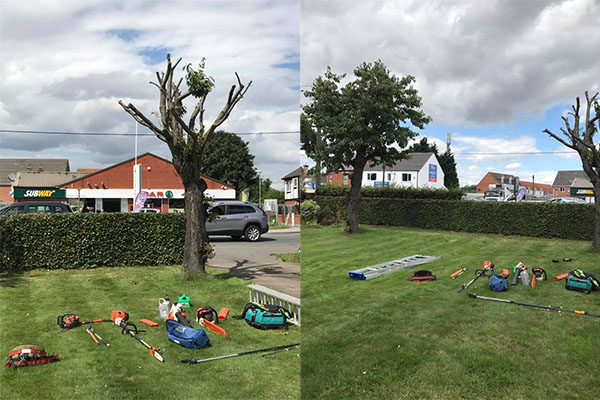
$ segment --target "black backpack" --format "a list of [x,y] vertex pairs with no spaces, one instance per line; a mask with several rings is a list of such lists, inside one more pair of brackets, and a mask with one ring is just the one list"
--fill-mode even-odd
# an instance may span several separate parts
[[425,270],[421,270],[414,272],[413,277],[407,277],[408,280],[415,281],[425,281],[430,282],[437,279],[437,278],[431,271]]

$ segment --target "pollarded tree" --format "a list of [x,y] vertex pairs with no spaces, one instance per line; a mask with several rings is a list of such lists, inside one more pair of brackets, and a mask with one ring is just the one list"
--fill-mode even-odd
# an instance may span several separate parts
[[598,100],[599,92],[590,98],[586,90],[586,108],[583,122],[581,119],[580,111],[580,98],[576,97],[576,103],[572,108],[573,111],[568,113],[573,119],[572,127],[568,117],[562,116],[565,126],[560,129],[565,138],[559,136],[548,129],[543,131],[567,147],[571,148],[577,152],[582,162],[583,168],[592,183],[595,201],[595,229],[593,243],[593,248],[600,251],[600,144],[594,143],[594,136],[600,129],[600,104]]
[[[200,176],[203,163],[206,142],[215,133],[217,128],[228,118],[235,106],[244,96],[252,82],[244,86],[236,72],[237,84],[232,85],[224,106],[211,125],[205,125],[204,116],[204,105],[207,97],[214,87],[214,79],[204,73],[205,64],[203,58],[196,71],[190,63],[184,67],[186,88],[181,86],[184,78],[176,80],[174,75],[181,58],[173,64],[168,53],[165,73],[156,72],[157,82],[149,82],[159,89],[159,113],[160,123],[157,125],[153,122],[131,103],[126,105],[119,99],[119,104],[139,123],[150,129],[157,137],[168,145],[173,159],[173,164],[180,177],[185,188],[185,216],[186,220],[185,243],[183,263],[184,275],[188,276],[205,272],[205,265],[212,252],[205,226],[206,221],[204,192],[207,187],[206,183]],[[183,121],[187,111],[183,101],[191,96],[197,101],[187,121]]]
[[407,156],[394,147],[406,148],[408,140],[418,135],[412,127],[423,128],[431,119],[421,109],[421,99],[413,85],[415,80],[413,76],[398,77],[392,74],[380,60],[374,63],[363,63],[354,70],[355,79],[344,86],[339,83],[346,75],[335,75],[328,66],[325,75],[316,78],[310,90],[303,92],[310,102],[304,106],[303,110],[311,124],[322,132],[321,141],[317,155],[328,169],[336,171],[352,167],[351,189],[347,209],[347,232],[357,233],[363,171],[367,163],[390,166]]

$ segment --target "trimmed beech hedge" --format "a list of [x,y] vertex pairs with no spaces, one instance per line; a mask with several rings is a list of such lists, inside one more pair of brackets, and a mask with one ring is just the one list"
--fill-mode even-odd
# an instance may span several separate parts
[[[407,226],[411,227],[481,233],[569,239],[576,240],[592,240],[594,235],[594,207],[589,205],[541,203],[515,203],[472,201],[456,201],[368,198],[362,198],[359,222],[363,224],[378,225]],[[336,211],[338,222],[342,222],[345,218],[346,199],[341,197],[328,197],[320,196],[315,199],[322,208],[327,207]]]
[[182,263],[185,234],[185,221],[183,215],[173,214],[138,214],[118,213],[86,214],[74,213],[72,214],[43,214],[0,217],[0,271],[13,270],[26,270],[40,268],[54,269],[59,268],[90,268],[104,266],[163,265]]
[[[364,198],[393,198],[416,199],[460,200],[465,193],[459,189],[438,189],[422,188],[418,189],[410,187],[385,187],[381,188],[371,187],[363,187],[361,190],[361,196]],[[351,186],[347,185],[323,185],[317,189],[316,196],[329,196],[333,197],[342,196],[346,197],[349,196]]]

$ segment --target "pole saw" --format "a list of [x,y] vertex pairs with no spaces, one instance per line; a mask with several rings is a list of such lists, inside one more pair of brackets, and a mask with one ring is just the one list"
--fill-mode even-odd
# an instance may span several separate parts
[[189,359],[181,360],[182,363],[194,364],[198,363],[207,362],[223,359],[242,356],[252,354],[267,352],[271,351],[272,352],[285,350],[294,348],[301,345],[299,343],[295,343],[293,344],[273,347],[250,351],[238,353],[204,359],[199,360],[193,359]]
[[457,292],[459,293],[463,290],[467,288],[480,277],[482,276],[486,276],[486,272],[490,271],[494,268],[494,264],[490,261],[484,261],[483,266],[481,269],[477,269],[476,272],[475,276],[471,281],[467,283],[462,285]]
[[560,306],[548,306],[532,304],[514,301],[512,300],[502,299],[483,296],[479,296],[475,294],[469,294],[469,297],[477,299],[493,301],[504,303],[508,303],[523,306],[553,311],[562,312],[567,312],[576,314],[581,315],[586,315],[600,318],[600,314],[591,313],[586,311],[565,309]]

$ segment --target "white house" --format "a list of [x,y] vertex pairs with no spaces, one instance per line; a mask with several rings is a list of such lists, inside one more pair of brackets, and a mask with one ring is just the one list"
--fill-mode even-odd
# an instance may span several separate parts
[[299,167],[282,178],[284,182],[284,195],[285,203],[289,205],[298,204],[301,199],[301,186],[304,179],[307,167],[303,167]]
[[435,154],[431,152],[425,153],[413,153],[409,155],[407,159],[401,160],[391,167],[383,167],[379,165],[371,167],[368,163],[363,172],[363,186],[373,186],[378,187],[392,185],[399,187],[430,188],[445,188],[444,183],[444,174],[439,162]]

